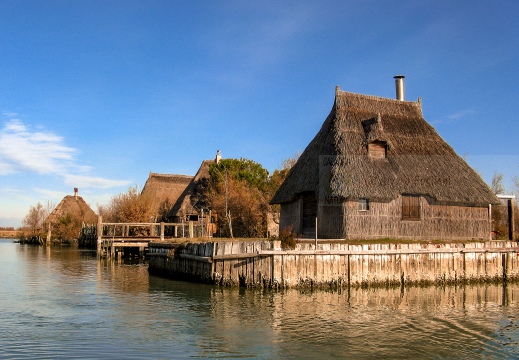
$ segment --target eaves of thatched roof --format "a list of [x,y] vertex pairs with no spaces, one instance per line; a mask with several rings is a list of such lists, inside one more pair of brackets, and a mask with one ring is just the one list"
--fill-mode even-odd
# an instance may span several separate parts
[[[423,118],[420,102],[411,102],[345,92],[337,89],[333,107],[318,133],[303,152],[272,200],[271,203],[287,203],[293,201],[297,195],[309,191],[315,192],[319,196],[323,191],[323,170],[329,181],[325,186],[330,195],[353,199],[364,198],[386,202],[394,199],[403,194],[413,194],[425,196],[433,203],[455,204],[479,206],[497,203],[497,199],[478,174],[461,158],[455,152]],[[383,159],[375,159],[368,156],[367,144],[373,141],[379,141],[387,144],[387,157]]]

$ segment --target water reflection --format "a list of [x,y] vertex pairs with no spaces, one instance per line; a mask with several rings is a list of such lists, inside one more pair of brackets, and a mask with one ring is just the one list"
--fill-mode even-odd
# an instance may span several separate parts
[[0,241],[0,269],[4,279],[0,295],[0,332],[0,357],[93,358],[143,358],[230,357],[270,359],[279,358],[472,358],[518,358],[519,330],[517,316],[519,286],[515,284],[435,288],[355,289],[339,292],[303,292],[295,290],[279,291],[217,288],[212,286],[173,281],[148,275],[146,263],[99,260],[92,252],[66,247],[32,247]]
[[[232,336],[255,335],[255,329],[268,325],[273,331],[268,341],[276,345],[278,353],[295,357],[329,357],[334,356],[358,358],[384,357],[461,358],[486,353],[498,357],[516,355],[519,336],[516,317],[518,286],[488,286],[475,287],[423,288],[365,290],[359,289],[344,293],[334,292],[301,292],[294,290],[276,293],[252,291],[229,291],[225,289],[215,289],[212,294],[213,315],[220,323],[219,328]],[[319,349],[314,354],[309,349]]]

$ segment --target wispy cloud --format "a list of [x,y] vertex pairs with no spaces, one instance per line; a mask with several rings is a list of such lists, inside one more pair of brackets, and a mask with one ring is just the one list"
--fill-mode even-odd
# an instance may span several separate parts
[[19,114],[14,112],[4,111],[2,113],[5,117],[10,118],[18,118],[19,116]]
[[469,117],[476,115],[478,113],[474,110],[470,109],[465,109],[467,110],[463,110],[447,115],[446,115],[438,119],[431,121],[431,123],[436,124],[444,124],[453,122]]
[[451,114],[446,117],[447,119],[452,121],[457,120],[470,116],[477,114],[478,113],[474,110],[468,109],[469,110],[464,110]]
[[75,157],[78,152],[75,148],[66,146],[62,137],[50,132],[40,131],[34,131],[18,119],[11,119],[5,123],[0,132],[0,176],[18,173],[30,173],[63,176],[66,185],[97,188],[105,188],[128,185],[130,182],[126,180],[111,180],[85,174],[92,170],[89,166],[77,165]]
[[111,180],[99,177],[95,177],[82,175],[78,175],[64,174],[65,182],[67,185],[79,187],[104,188],[116,187],[129,185],[131,181],[123,180]]
[[33,132],[19,120],[14,119],[7,122],[0,132],[0,166],[1,174],[6,174],[26,171],[43,174],[47,174],[58,173],[63,170],[67,163],[72,161],[76,152],[75,149],[65,146],[61,137],[51,133],[37,131]]

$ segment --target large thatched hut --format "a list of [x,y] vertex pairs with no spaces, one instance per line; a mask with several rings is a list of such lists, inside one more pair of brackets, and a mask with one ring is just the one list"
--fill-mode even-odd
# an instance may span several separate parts
[[273,198],[272,203],[281,204],[280,229],[291,225],[297,234],[321,238],[358,239],[382,238],[435,239],[488,239],[491,231],[490,204],[499,204],[498,200],[478,174],[440,137],[433,127],[426,122],[422,114],[421,101],[413,102],[403,100],[403,78],[396,77],[398,99],[390,99],[341,91],[337,86],[333,107],[320,130],[304,151]]
[[141,192],[141,195],[149,198],[152,207],[155,214],[159,217],[166,216],[170,210],[172,206],[176,203],[192,180],[194,176],[170,174],[163,174],[150,172],[147,180]]

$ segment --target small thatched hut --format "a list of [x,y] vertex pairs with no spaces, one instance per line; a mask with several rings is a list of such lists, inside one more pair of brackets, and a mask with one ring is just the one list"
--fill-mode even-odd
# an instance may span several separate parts
[[51,233],[53,237],[62,240],[70,240],[74,241],[78,239],[82,224],[95,224],[97,221],[97,216],[95,213],[78,193],[78,189],[74,187],[74,195],[66,195],[44,221],[44,229],[51,232],[48,235],[49,238]]
[[291,225],[296,233],[313,237],[317,231],[318,238],[353,239],[386,238],[431,239],[489,239],[491,229],[490,204],[499,204],[498,200],[478,174],[451,148],[425,120],[422,114],[421,102],[403,101],[403,76],[397,78],[397,100],[345,92],[336,87],[335,100],[330,113],[317,134],[304,151],[271,201],[276,204],[281,204],[280,229]]
[[154,212],[159,215],[167,215],[173,205],[176,203],[192,180],[194,176],[169,174],[162,174],[150,172],[147,180],[140,194],[150,198],[150,202]]

